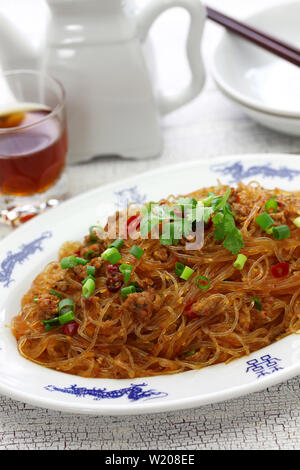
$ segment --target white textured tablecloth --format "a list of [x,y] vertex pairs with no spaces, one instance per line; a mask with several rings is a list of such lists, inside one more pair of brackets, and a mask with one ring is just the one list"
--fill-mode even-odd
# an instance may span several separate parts
[[[213,449],[300,449],[299,379],[295,378],[279,386],[241,398],[192,410],[135,417],[88,417],[72,415],[41,409],[0,396],[0,449]],[[72,181],[71,196],[80,193],[90,188],[154,168],[182,161],[229,154],[248,153],[300,153],[300,139],[277,134],[261,127],[247,118],[237,107],[222,96],[216,88],[209,73],[210,58],[220,33],[219,26],[207,22],[203,46],[208,72],[207,83],[201,96],[191,104],[167,117],[163,123],[165,149],[161,158],[144,161],[133,161],[114,158],[102,158],[89,163],[70,167],[68,171]],[[180,39],[180,22],[186,20],[174,12],[162,18],[154,28],[155,44],[160,41],[162,53],[166,54]],[[213,0],[206,2],[233,15],[242,17],[247,13],[279,2],[275,0]],[[0,238],[9,233],[9,229],[0,228]],[[161,77],[162,82],[168,83],[167,77]],[[140,5],[147,0],[139,0]]]

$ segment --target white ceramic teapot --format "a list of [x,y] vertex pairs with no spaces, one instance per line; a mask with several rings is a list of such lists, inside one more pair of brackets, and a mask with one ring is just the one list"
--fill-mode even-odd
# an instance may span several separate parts
[[[138,15],[129,0],[47,0],[51,13],[41,67],[62,82],[66,90],[69,134],[69,162],[85,161],[96,155],[118,155],[124,157],[143,158],[159,155],[162,149],[162,142],[159,119],[160,115],[174,110],[194,98],[202,90],[205,73],[201,57],[200,46],[205,17],[205,9],[199,0],[151,0]],[[191,20],[187,46],[187,54],[192,74],[191,84],[177,96],[172,98],[155,95],[141,46],[145,40],[152,24],[161,13],[172,7],[183,7],[189,12]]]

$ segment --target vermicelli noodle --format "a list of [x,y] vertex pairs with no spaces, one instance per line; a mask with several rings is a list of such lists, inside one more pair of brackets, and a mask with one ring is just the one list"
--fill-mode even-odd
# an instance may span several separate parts
[[[60,250],[60,259],[73,255],[87,260],[95,273],[95,289],[89,297],[82,295],[86,275],[86,265],[62,269],[60,262],[52,262],[35,279],[30,290],[23,298],[21,312],[13,319],[12,330],[17,340],[19,353],[30,361],[60,371],[85,377],[108,378],[129,378],[178,373],[236,359],[266,346],[300,329],[300,227],[293,222],[300,216],[300,193],[265,189],[257,185],[240,183],[237,188],[231,188],[229,200],[236,225],[242,236],[244,245],[241,251],[247,260],[241,270],[234,266],[237,257],[214,238],[215,225],[210,221],[205,225],[204,246],[200,249],[186,251],[186,239],[181,239],[178,244],[162,245],[159,239],[127,238],[120,249],[122,260],[113,265],[119,267],[122,263],[131,266],[130,283],[133,292],[124,297],[121,292],[125,285],[122,275],[101,256],[115,239],[93,239],[89,234],[83,242],[68,242]],[[271,231],[263,230],[255,220],[265,211],[266,202],[271,199],[277,202],[277,211],[270,214],[276,227],[288,226],[290,235],[282,240],[276,240]],[[60,299],[72,299],[74,318],[72,322],[46,331],[45,326],[52,318],[56,318]],[[197,200],[204,198],[211,192],[224,197],[227,186],[206,188],[189,195]],[[186,280],[176,274],[175,266],[179,263],[193,270],[193,274]],[[140,258],[130,253],[134,245],[144,252]],[[199,277],[209,283],[204,287],[195,280]],[[174,196],[162,202],[174,201]],[[288,273],[282,273],[280,269],[288,269]],[[51,294],[50,290],[55,291],[58,296]],[[108,279],[113,287],[110,291]]]

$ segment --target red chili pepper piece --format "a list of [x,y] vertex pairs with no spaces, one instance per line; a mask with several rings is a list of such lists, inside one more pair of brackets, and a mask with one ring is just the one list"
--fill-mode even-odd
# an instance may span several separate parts
[[289,263],[279,263],[271,267],[271,269],[272,275],[277,278],[279,278],[287,276],[289,273],[290,267]]
[[139,215],[135,215],[131,217],[130,217],[127,222],[127,226],[128,234],[130,234],[134,232],[140,228],[141,218],[141,216]]
[[79,326],[79,324],[74,322],[72,323],[70,323],[63,326],[62,329],[63,333],[68,336],[72,336],[76,334],[78,330]]
[[110,264],[107,267],[107,273],[111,275],[113,275],[117,273],[119,273],[119,266]]
[[107,287],[108,291],[114,293],[119,291],[123,285],[124,283],[123,279],[120,279],[120,277],[115,275],[116,276],[110,277],[108,278],[106,282]]
[[194,302],[190,304],[186,307],[185,312],[186,316],[190,319],[196,318],[197,316],[197,314],[196,313],[192,311],[192,306],[193,306],[195,302]]

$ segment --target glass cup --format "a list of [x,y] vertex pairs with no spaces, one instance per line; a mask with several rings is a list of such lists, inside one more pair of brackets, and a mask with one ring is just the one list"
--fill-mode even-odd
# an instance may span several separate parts
[[65,99],[65,92],[60,82],[42,72],[27,70],[17,70],[0,73],[0,222],[15,226],[26,221],[47,208],[58,204],[67,194],[67,180],[65,170],[67,151],[67,133]]

